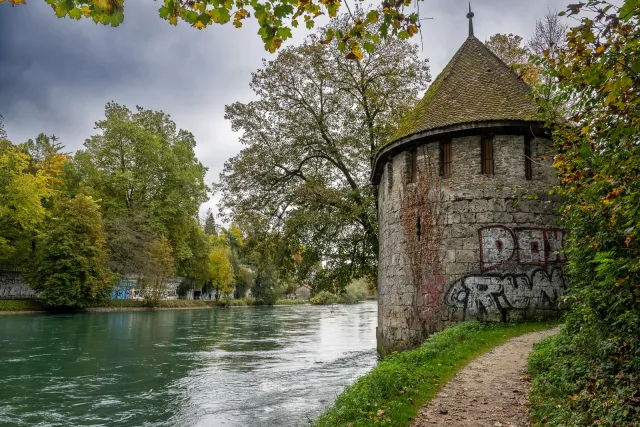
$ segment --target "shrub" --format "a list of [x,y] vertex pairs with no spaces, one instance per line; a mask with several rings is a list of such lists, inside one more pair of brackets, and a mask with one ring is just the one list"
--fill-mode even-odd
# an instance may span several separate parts
[[326,305],[337,304],[339,301],[339,297],[334,294],[327,291],[322,291],[317,294],[310,300],[311,304],[318,305]]

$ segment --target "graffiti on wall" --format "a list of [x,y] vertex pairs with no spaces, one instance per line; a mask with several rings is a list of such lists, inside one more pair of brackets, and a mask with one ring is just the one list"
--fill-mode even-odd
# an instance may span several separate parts
[[503,315],[507,310],[520,309],[552,310],[557,308],[557,301],[564,293],[566,286],[562,270],[554,266],[549,272],[543,268],[536,268],[528,274],[492,274],[470,275],[455,282],[449,289],[445,298],[448,307],[456,311],[461,311],[463,319],[472,316],[498,314]]
[[[562,269],[556,265],[567,261],[563,250],[566,231],[558,229],[526,228],[510,229],[500,225],[479,228],[480,262],[480,273],[471,274],[453,283],[448,289],[445,295],[445,302],[449,309],[462,314],[462,318],[486,315],[500,315],[504,317],[508,311],[533,309],[540,310],[556,310],[558,299],[565,293],[566,285]],[[508,272],[487,272],[502,266]]]
[[37,298],[38,295],[26,282],[19,271],[0,271],[0,299],[24,299]]
[[[147,290],[143,288],[137,288],[138,282],[137,278],[132,280],[119,280],[113,289],[112,289],[110,298],[120,300],[140,300],[145,298]],[[183,278],[170,278],[163,282],[164,290],[161,295],[161,299],[178,299],[178,294],[177,289],[182,282]]]
[[503,226],[490,226],[479,229],[480,256],[481,268],[484,271],[493,269],[510,261],[515,258],[520,265],[532,265],[545,266],[549,264],[561,263],[567,261],[563,250],[566,231],[558,229],[524,228],[517,228],[513,230]]
[[137,281],[129,280],[119,280],[114,288],[111,292],[111,299],[124,300],[128,300],[133,299],[133,293],[137,283]]

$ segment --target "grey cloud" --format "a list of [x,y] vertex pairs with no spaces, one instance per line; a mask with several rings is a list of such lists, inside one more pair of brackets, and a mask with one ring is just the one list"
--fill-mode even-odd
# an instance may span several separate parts
[[[250,22],[239,30],[229,25],[212,27],[200,32],[183,24],[173,28],[157,16],[158,3],[126,0],[125,23],[117,28],[104,27],[85,20],[58,19],[43,1],[32,1],[26,6],[10,7],[7,2],[0,5],[0,113],[4,115],[9,138],[19,143],[40,133],[57,134],[70,150],[80,149],[84,140],[93,133],[93,123],[103,117],[104,104],[111,100],[133,107],[137,104],[149,109],[162,110],[170,114],[179,126],[193,132],[198,142],[197,153],[202,162],[209,167],[208,182],[216,179],[225,161],[242,149],[224,116],[224,105],[253,98],[248,86],[251,72],[260,67],[262,57],[272,57],[264,51],[255,23]],[[423,21],[422,40],[424,47],[422,55],[430,58],[433,77],[441,70],[467,36],[466,0],[432,0],[421,3],[421,16],[435,19]],[[477,0],[472,3],[476,16],[474,20],[476,36],[483,41],[496,32],[520,34],[527,39],[533,31],[536,18],[543,16],[548,7],[563,9],[569,0]],[[307,32],[298,28],[292,42],[300,42]],[[215,198],[207,205],[214,206]]]

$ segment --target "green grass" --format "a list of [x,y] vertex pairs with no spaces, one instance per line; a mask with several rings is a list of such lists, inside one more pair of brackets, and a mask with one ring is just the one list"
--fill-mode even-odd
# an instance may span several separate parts
[[31,300],[0,300],[0,311],[38,311],[44,309],[41,303],[37,301]]
[[472,321],[455,325],[429,337],[419,348],[406,352],[393,354],[380,362],[378,366],[348,387],[340,394],[332,407],[317,420],[315,427],[341,426],[389,426],[398,427],[412,424],[419,408],[433,398],[439,389],[461,369],[476,357],[516,336],[526,333],[550,328],[556,323],[486,324]]

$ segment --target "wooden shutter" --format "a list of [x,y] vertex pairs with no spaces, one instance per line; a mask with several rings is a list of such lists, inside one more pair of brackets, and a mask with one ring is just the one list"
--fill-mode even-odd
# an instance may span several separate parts
[[524,163],[525,169],[525,176],[526,180],[532,180],[532,138],[529,136],[525,136],[524,141],[524,149],[525,165]]
[[410,182],[413,183],[417,182],[418,172],[417,156],[418,157],[417,149],[413,149],[411,152],[411,166],[410,164],[411,171],[410,178]]
[[450,140],[440,142],[440,175],[445,177],[449,177],[452,173],[452,144],[451,140]]
[[493,144],[493,137],[481,137],[481,170],[482,174],[489,175],[494,175],[494,167]]

